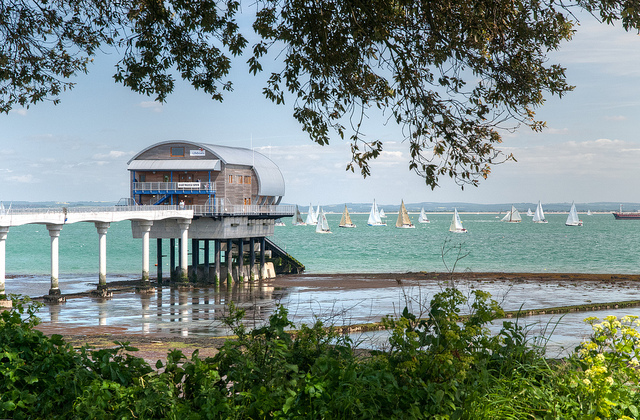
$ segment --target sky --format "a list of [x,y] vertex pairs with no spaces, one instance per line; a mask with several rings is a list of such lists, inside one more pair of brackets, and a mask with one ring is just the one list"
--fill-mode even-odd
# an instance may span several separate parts
[[127,162],[133,155],[156,142],[179,139],[250,148],[269,156],[282,170],[286,186],[283,203],[330,205],[348,202],[367,203],[374,199],[382,205],[424,202],[516,203],[521,202],[640,202],[640,189],[634,186],[640,176],[640,35],[623,31],[620,24],[613,27],[600,24],[590,17],[583,17],[574,39],[550,55],[550,61],[567,67],[567,81],[577,88],[562,98],[548,97],[545,105],[537,110],[537,119],[547,121],[547,128],[538,134],[525,127],[505,133],[501,150],[515,155],[517,161],[493,166],[491,175],[476,188],[468,186],[463,190],[451,180],[442,178],[439,187],[432,191],[420,177],[408,169],[409,149],[398,128],[389,123],[374,133],[384,141],[384,153],[371,165],[372,175],[365,179],[344,169],[350,160],[349,144],[336,138],[327,146],[318,146],[309,140],[293,117],[291,105],[275,105],[261,95],[266,75],[257,78],[247,75],[246,67],[241,65],[232,76],[235,91],[226,94],[224,102],[213,101],[205,93],[193,90],[187,83],[179,83],[164,105],[154,102],[152,98],[134,93],[111,79],[117,57],[113,54],[98,56],[87,74],[74,78],[75,88],[60,95],[60,105],[46,102],[0,114],[0,200],[6,204],[15,201],[117,201],[129,194]]

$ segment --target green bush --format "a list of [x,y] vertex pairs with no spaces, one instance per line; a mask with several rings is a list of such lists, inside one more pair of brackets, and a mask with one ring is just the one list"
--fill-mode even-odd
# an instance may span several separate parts
[[[363,353],[355,348],[351,340],[319,322],[294,330],[284,307],[278,307],[265,326],[248,331],[243,324],[244,312],[231,305],[225,321],[238,337],[227,341],[214,357],[201,359],[197,351],[188,359],[178,350],[169,351],[166,364],[159,362],[153,367],[132,354],[136,349],[118,341],[113,349],[73,348],[56,335],[48,337],[34,329],[38,305],[14,299],[14,309],[0,314],[0,418],[27,419],[268,419],[375,418],[404,419],[625,419],[638,418],[638,355],[640,351],[640,334],[636,331],[637,317],[607,317],[601,324],[590,318],[595,334],[570,357],[559,361],[547,361],[542,351],[531,344],[525,331],[515,322],[507,321],[497,335],[490,334],[486,324],[504,315],[498,304],[486,292],[474,291],[470,299],[455,289],[448,289],[433,297],[424,319],[419,319],[405,309],[400,319],[384,318],[384,325],[390,330],[389,349]],[[461,308],[467,305],[471,313],[461,316]]]

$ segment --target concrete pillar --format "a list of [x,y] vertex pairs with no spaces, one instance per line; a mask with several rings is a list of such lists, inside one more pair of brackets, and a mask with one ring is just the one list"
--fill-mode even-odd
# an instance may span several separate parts
[[170,243],[169,248],[170,246],[170,264],[169,262],[170,270],[170,278],[172,281],[175,277],[176,258],[175,257],[175,238],[170,238],[169,243]]
[[58,296],[62,293],[59,288],[59,278],[58,280],[59,272],[59,241],[58,241],[63,225],[59,224],[47,224],[46,227],[49,232],[51,240],[51,286],[49,292],[49,296]]
[[194,238],[191,241],[192,257],[192,261],[191,265],[194,274],[197,279],[197,270],[199,263],[199,240]]
[[209,239],[205,239],[204,242],[204,260],[203,262],[207,269],[210,263],[210,241]]
[[188,230],[190,226],[191,220],[187,219],[179,219],[177,222],[179,226],[181,231],[180,250],[180,276],[179,274],[180,281],[188,282]]
[[143,220],[138,223],[143,234],[142,238],[143,242],[142,247],[142,278],[141,287],[146,287],[150,286],[149,279],[149,245],[150,231],[153,221],[147,221]]
[[265,271],[266,267],[265,260],[265,255],[266,241],[265,237],[261,237],[263,238],[260,238],[260,275],[261,279],[262,279],[266,278]]
[[214,261],[215,267],[214,282],[218,285],[220,280],[221,266],[220,261],[221,263],[221,251],[220,240],[214,240]]
[[228,239],[227,242],[227,248],[225,256],[225,258],[227,265],[227,282],[230,286],[232,284],[234,280],[232,275],[233,271],[232,272],[233,267],[232,262],[232,247],[233,243],[232,239]]
[[163,269],[162,271],[163,263],[162,238],[157,238],[157,281],[158,285],[162,284],[163,280]]
[[0,226],[0,308],[12,307],[11,301],[6,299],[5,281],[6,271],[6,265],[5,261],[6,255],[6,239],[9,229],[9,227]]
[[240,237],[238,244],[238,281],[242,283],[245,279],[244,278],[243,272],[244,266],[243,262],[244,250],[244,240]]
[[110,222],[95,222],[95,226],[97,230],[99,237],[99,276],[98,291],[107,291],[106,272],[106,257],[107,259],[106,237],[107,231],[110,226]]
[[249,260],[249,265],[250,279],[252,282],[255,278],[254,274],[255,268],[255,240],[252,236],[249,240],[250,251]]

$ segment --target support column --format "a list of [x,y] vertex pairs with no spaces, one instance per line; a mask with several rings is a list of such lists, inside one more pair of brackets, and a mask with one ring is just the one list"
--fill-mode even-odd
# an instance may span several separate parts
[[163,281],[163,274],[162,270],[163,264],[162,238],[157,238],[157,285],[161,285]]
[[205,239],[204,242],[204,265],[208,267],[210,264],[210,241],[209,239]]
[[55,298],[60,296],[61,292],[59,288],[59,278],[58,280],[59,272],[59,238],[63,225],[59,224],[47,224],[46,227],[49,232],[51,240],[51,286],[48,295]]
[[180,270],[179,277],[180,281],[184,282],[188,282],[188,230],[190,226],[191,220],[187,219],[181,219],[177,221],[181,231],[180,246]]
[[255,273],[255,240],[252,236],[249,240],[250,251],[249,260],[249,264],[250,280],[252,281],[256,278]]
[[142,278],[141,287],[146,288],[150,287],[149,276],[149,244],[150,230],[153,223],[152,221],[140,221],[139,224],[141,230],[143,234],[142,238],[143,242],[142,247]]
[[173,281],[175,277],[176,258],[175,253],[175,238],[170,238],[169,243],[170,243],[169,248],[170,246],[170,264],[169,262],[170,270],[170,279]]
[[198,274],[199,256],[199,241],[198,239],[192,238],[191,242],[192,256],[192,264],[191,262],[192,270],[194,275],[193,278],[197,279],[198,277],[197,272]]
[[106,237],[107,231],[110,226],[110,222],[95,222],[95,226],[97,230],[99,237],[99,281],[98,285],[97,290],[100,295],[104,295],[108,294],[108,291],[106,279],[106,260],[107,256],[106,241]]
[[265,237],[261,237],[263,238],[260,238],[260,278],[263,279],[267,277],[265,271],[266,271],[265,256],[266,241]]
[[6,252],[6,239],[9,229],[9,227],[0,226],[0,308],[8,308],[12,307],[12,301],[7,299],[6,296],[5,284],[6,268],[5,258]]
[[243,261],[244,251],[244,240],[240,237],[238,244],[238,276],[238,280],[241,284],[244,280],[244,277],[243,273],[244,265]]
[[227,265],[227,281],[228,285],[231,285],[234,281],[232,273],[232,266],[233,268],[232,259],[232,246],[233,244],[232,239],[228,239],[227,242],[227,248],[225,256],[225,258]]
[[215,274],[214,281],[216,285],[218,285],[220,280],[221,266],[220,261],[221,263],[221,244],[220,240],[214,240],[214,254]]

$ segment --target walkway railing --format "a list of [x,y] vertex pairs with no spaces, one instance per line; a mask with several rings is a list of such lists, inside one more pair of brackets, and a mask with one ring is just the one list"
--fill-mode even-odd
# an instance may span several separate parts
[[295,206],[291,205],[229,205],[217,204],[215,205],[189,205],[185,206],[175,205],[137,205],[115,206],[73,207],[41,208],[14,208],[4,209],[0,208],[0,216],[7,215],[50,214],[92,213],[111,212],[126,212],[174,210],[194,210],[194,215],[201,216],[263,216],[271,218],[278,217],[290,217],[294,215]]
[[196,181],[192,182],[133,182],[133,189],[134,193],[142,193],[146,192],[151,193],[188,192],[195,191],[207,193],[211,193],[215,192],[215,183],[211,182]]

